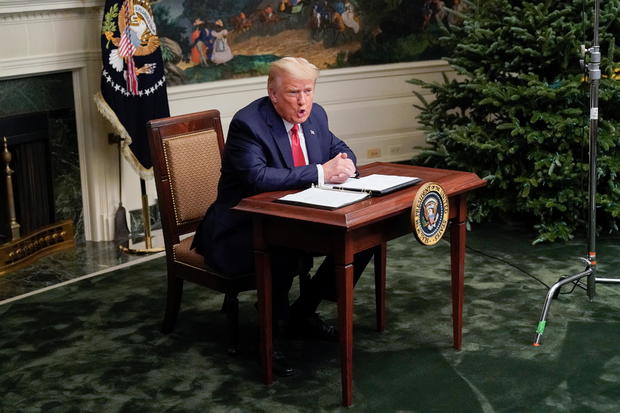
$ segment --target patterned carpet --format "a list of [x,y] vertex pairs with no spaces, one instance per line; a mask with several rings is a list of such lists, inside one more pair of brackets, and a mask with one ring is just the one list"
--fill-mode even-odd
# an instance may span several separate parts
[[[278,379],[270,388],[262,385],[257,361],[255,295],[251,292],[241,295],[242,344],[240,356],[232,357],[225,353],[225,318],[219,311],[222,296],[188,283],[176,331],[168,336],[159,333],[165,294],[165,260],[158,258],[5,304],[0,306],[0,412],[319,412],[323,411],[388,412],[614,412],[620,405],[620,355],[616,346],[620,341],[620,286],[597,285],[598,296],[591,303],[580,288],[553,301],[542,347],[531,346],[547,286],[562,276],[584,270],[576,258],[585,254],[585,241],[531,246],[532,235],[517,226],[476,226],[468,235],[466,266],[463,349],[457,353],[452,346],[448,243],[444,241],[433,247],[421,247],[412,236],[399,238],[388,245],[388,321],[385,333],[374,331],[374,295],[371,265],[355,290],[353,407],[340,408],[340,372],[338,344],[331,343],[288,341],[287,349],[300,372],[296,377]],[[599,239],[599,277],[620,277],[620,242]],[[326,302],[320,308],[324,318],[335,320],[335,304]]]

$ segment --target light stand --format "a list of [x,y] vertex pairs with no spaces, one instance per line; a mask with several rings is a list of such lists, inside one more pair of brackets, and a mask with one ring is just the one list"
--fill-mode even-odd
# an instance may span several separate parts
[[[586,51],[590,53],[591,58],[588,64],[588,73],[590,85],[589,159],[589,210],[588,235],[588,253],[587,258],[580,258],[587,265],[584,271],[570,276],[564,277],[550,287],[545,299],[540,319],[537,326],[535,339],[533,345],[538,347],[541,343],[542,335],[546,325],[546,320],[552,299],[557,298],[560,289],[563,285],[571,283],[586,289],[588,297],[591,301],[596,293],[596,283],[611,283],[620,284],[620,279],[602,278],[596,278],[596,271],[597,262],[596,253],[596,191],[597,181],[596,172],[598,125],[598,94],[601,75],[600,68],[601,57],[599,43],[599,30],[600,0],[595,0],[593,34],[593,43],[591,48]],[[587,276],[587,282],[584,288],[580,280]]]

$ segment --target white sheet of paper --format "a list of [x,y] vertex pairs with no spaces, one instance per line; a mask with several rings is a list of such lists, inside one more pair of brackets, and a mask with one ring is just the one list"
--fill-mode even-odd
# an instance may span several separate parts
[[350,178],[342,184],[329,185],[332,187],[347,189],[363,190],[368,191],[382,191],[392,187],[397,186],[417,179],[419,178],[413,177],[401,176],[393,175],[374,174],[359,178]]
[[318,187],[311,187],[311,188],[279,198],[281,201],[307,204],[310,205],[321,206],[329,208],[337,208],[348,205],[368,197],[367,193],[360,192],[342,191],[326,189]]

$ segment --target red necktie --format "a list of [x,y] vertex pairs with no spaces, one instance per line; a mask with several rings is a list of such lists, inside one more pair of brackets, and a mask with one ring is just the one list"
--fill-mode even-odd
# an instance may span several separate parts
[[294,167],[307,165],[305,159],[300,143],[298,132],[299,125],[295,123],[291,129],[291,138],[292,152],[294,164]]

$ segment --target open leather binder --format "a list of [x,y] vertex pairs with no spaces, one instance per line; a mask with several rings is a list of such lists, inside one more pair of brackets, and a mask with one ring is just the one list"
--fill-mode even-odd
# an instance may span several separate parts
[[371,196],[381,196],[406,187],[414,185],[422,180],[420,178],[403,176],[391,175],[374,174],[359,178],[351,178],[341,184],[333,185],[313,186],[305,190],[278,198],[276,201],[286,203],[305,206],[328,209],[336,209],[349,205],[367,198]]

